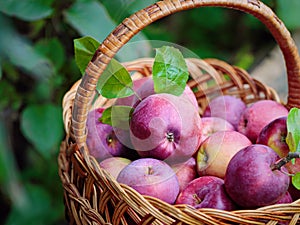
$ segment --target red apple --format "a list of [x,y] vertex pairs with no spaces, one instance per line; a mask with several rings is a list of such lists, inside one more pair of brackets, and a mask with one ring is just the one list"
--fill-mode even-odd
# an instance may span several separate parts
[[234,131],[235,129],[232,124],[225,120],[219,117],[203,117],[201,118],[202,126],[202,130],[201,143],[208,137],[214,133],[218,132],[219,131]]
[[227,166],[232,157],[241,149],[247,146],[251,145],[250,140],[245,136],[236,131],[220,131],[213,134],[206,139],[201,145],[196,155],[197,171],[200,176],[207,175],[211,175],[219,177],[224,178]]
[[169,160],[178,160],[182,162],[191,157],[199,147],[201,136],[201,118],[197,111],[190,101],[183,97],[169,94],[153,94],[144,99],[141,103],[139,103],[132,114],[130,123],[131,135],[131,140],[134,147],[142,157],[151,157],[159,159],[166,159],[170,156]]
[[171,165],[171,167],[174,171],[175,172],[179,182],[180,190],[181,191],[186,187],[188,183],[195,179],[197,176],[196,167],[196,163],[195,158],[191,157],[191,158],[184,162]]
[[132,161],[126,158],[120,157],[112,157],[104,160],[99,163],[99,166],[104,169],[108,172],[116,179],[117,179],[118,175],[122,169],[130,163]]
[[178,195],[179,191],[179,185],[178,180],[174,171],[168,164],[163,161],[151,158],[142,158],[136,160],[132,162],[123,169],[119,174],[117,178],[117,182],[125,184],[131,187],[140,193],[140,194],[155,197],[170,204],[174,203]]
[[293,201],[293,200],[290,193],[287,191],[278,201],[273,204],[281,204],[292,203]]
[[289,148],[285,140],[286,140],[287,132],[287,117],[285,116],[276,119],[267,124],[261,131],[258,136],[256,143],[258,144],[262,144],[266,145],[270,147],[281,157],[282,157],[286,156],[289,152]]
[[113,156],[124,156],[128,154],[131,154],[132,150],[130,150],[119,141],[115,134],[113,127],[107,124],[104,124],[98,120],[102,117],[102,113],[104,110],[104,108],[98,108],[89,112],[87,119],[87,138],[86,143],[90,154],[95,157],[98,161],[102,161],[104,159],[109,158]]
[[253,143],[256,143],[257,138],[262,129],[269,123],[274,120],[280,117],[286,116],[288,115],[288,111],[284,106],[277,102],[272,100],[261,100],[254,103],[246,109],[243,112],[239,122],[238,131],[242,133],[248,137]]
[[203,117],[219,117],[224,119],[231,123],[235,128],[236,130],[242,113],[246,108],[246,104],[240,99],[236,97],[228,95],[222,95],[224,96],[219,96],[211,100],[209,104],[205,109],[203,113]]
[[254,144],[244,148],[235,154],[228,164],[224,181],[226,191],[233,200],[239,205],[246,208],[254,208],[273,204],[279,200],[285,194],[289,187],[290,177],[283,173],[288,171],[282,166],[281,171],[272,169],[273,166],[280,158],[276,152],[266,145]]
[[176,204],[187,204],[192,206],[196,208],[211,208],[230,211],[235,209],[236,207],[235,203],[230,199],[226,192],[224,188],[224,181],[220,178],[212,176],[204,176],[195,179],[189,183],[185,189],[180,192],[175,203]]

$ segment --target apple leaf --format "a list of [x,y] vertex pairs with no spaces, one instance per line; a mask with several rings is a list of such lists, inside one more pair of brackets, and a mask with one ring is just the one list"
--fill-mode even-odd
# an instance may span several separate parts
[[77,65],[81,73],[84,74],[86,68],[89,62],[92,58],[100,43],[96,40],[91,37],[87,36],[78,39],[74,39],[74,43],[75,59]]
[[300,147],[299,143],[300,139],[300,109],[296,108],[292,108],[289,112],[287,119],[287,129],[288,133],[286,139],[286,141],[288,145],[291,152],[300,152]]
[[292,178],[292,183],[295,188],[299,190],[300,190],[300,172],[295,174],[294,175]]
[[156,53],[154,62],[153,67],[153,73],[154,89],[156,93],[167,93],[179,96],[183,93],[188,79],[189,74],[187,66],[185,60],[183,56],[179,50],[173,47],[169,46],[165,46],[156,49]]
[[100,77],[97,84],[97,89],[101,95],[105,97],[110,99],[113,98],[121,98],[129,96],[135,93],[133,90],[133,83],[130,75],[126,68],[121,65],[117,60],[113,59],[112,59]]
[[125,129],[128,129],[129,125],[129,121],[131,117],[132,111],[133,113],[133,108],[129,106],[117,105],[115,105],[105,109],[102,114],[101,118],[99,118],[99,121],[103,123],[108,124],[114,127]]

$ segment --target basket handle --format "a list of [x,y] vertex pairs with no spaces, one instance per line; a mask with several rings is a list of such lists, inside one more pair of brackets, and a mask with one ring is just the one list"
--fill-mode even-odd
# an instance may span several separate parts
[[173,14],[177,12],[194,8],[212,6],[230,8],[251,14],[259,19],[269,30],[278,44],[283,54],[286,65],[288,85],[288,96],[286,108],[296,107],[300,107],[300,60],[298,50],[289,32],[283,23],[274,13],[271,9],[258,0],[164,0],[155,3],[135,13],[121,23],[109,34],[96,51],[92,59],[89,63],[75,96],[72,114],[72,130],[79,148],[83,147],[87,149],[85,144],[86,138],[86,122],[89,105],[92,100],[94,92],[99,78],[110,61],[122,46],[126,43],[136,34],[141,30],[155,21],[169,15]]

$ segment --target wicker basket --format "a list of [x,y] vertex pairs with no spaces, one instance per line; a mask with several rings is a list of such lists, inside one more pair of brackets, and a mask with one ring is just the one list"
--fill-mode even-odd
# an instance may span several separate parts
[[[239,210],[231,212],[213,209],[195,209],[189,206],[177,205],[170,205],[155,198],[141,195],[131,188],[118,182],[104,170],[100,168],[97,162],[89,153],[86,143],[86,124],[87,114],[93,107],[108,106],[114,102],[99,96],[93,106],[90,102],[94,99],[96,85],[99,77],[119,49],[126,43],[139,31],[156,20],[179,11],[200,7],[211,6],[220,6],[243,11],[257,17],[270,31],[280,47],[286,63],[288,82],[288,102],[284,104],[288,109],[292,107],[300,107],[300,61],[297,49],[286,27],[269,8],[257,0],[164,0],[156,3],[138,12],[127,18],[102,42],[88,66],[84,77],[73,85],[71,89],[65,94],[63,101],[63,113],[66,137],[62,143],[58,160],[59,168],[59,173],[64,191],[64,200],[67,220],[71,224],[139,224],[143,225],[156,224],[174,225],[179,224],[270,224],[298,224],[300,212],[300,200],[287,204],[273,205],[253,210]],[[244,70],[216,59],[186,59],[191,78],[188,83],[194,89],[198,101],[200,114],[211,99],[217,95],[224,94],[234,95],[242,99],[247,105],[260,99],[273,99],[280,102],[275,90],[254,79]],[[134,72],[134,78],[151,75],[153,59],[149,58],[144,58],[123,64],[127,69]]]

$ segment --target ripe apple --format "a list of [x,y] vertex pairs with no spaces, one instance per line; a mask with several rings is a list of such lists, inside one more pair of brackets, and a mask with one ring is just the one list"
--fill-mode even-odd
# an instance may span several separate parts
[[118,175],[122,169],[130,163],[131,163],[131,160],[128,159],[123,157],[110,157],[112,158],[107,158],[100,162],[99,165],[99,166],[107,171],[116,179],[117,179]]
[[199,149],[196,155],[197,171],[200,176],[207,175],[211,175],[219,177],[224,178],[227,166],[232,157],[241,149],[247,146],[251,145],[250,140],[245,136],[236,131],[220,131],[215,133],[210,136],[201,144]]
[[163,161],[151,158],[142,158],[133,161],[122,170],[117,177],[117,182],[125,184],[131,187],[140,193],[140,194],[155,197],[166,202],[170,204],[174,203],[178,195],[179,191],[179,185],[178,180],[174,171],[168,164]]
[[222,95],[224,96],[219,96],[211,100],[207,107],[205,109],[203,113],[203,117],[219,117],[224,119],[231,123],[234,127],[236,130],[242,113],[246,108],[247,107],[245,103],[240,99],[236,97],[228,95]]
[[175,172],[179,182],[180,190],[181,191],[186,187],[188,183],[195,179],[197,177],[196,164],[195,158],[192,157],[187,160],[187,161],[171,165],[171,167],[174,171]]
[[175,160],[184,161],[193,155],[200,145],[201,133],[201,118],[197,111],[191,102],[182,96],[177,96],[169,94],[153,94],[144,99],[141,103],[139,103],[132,114],[130,123],[131,139],[133,145],[141,157],[151,157],[159,159],[166,159]]
[[272,100],[261,100],[254,103],[248,107],[244,110],[240,119],[238,127],[238,131],[242,133],[248,137],[253,143],[256,143],[256,140],[259,134],[264,127],[273,120],[280,117],[286,116],[288,115],[288,111],[284,106],[277,102]]
[[224,183],[223,179],[217,177],[211,176],[203,176],[198,178],[197,178],[190,182],[185,189],[180,192],[175,203],[176,204],[187,204],[192,206],[196,208],[196,209],[201,208],[211,208],[230,211],[236,209],[236,205],[229,197],[226,192],[224,188]]
[[272,169],[272,167],[280,158],[276,152],[266,145],[254,144],[244,148],[235,154],[233,158],[229,162],[224,180],[225,188],[230,197],[239,205],[246,208],[254,208],[273,204],[279,200],[285,194],[289,187],[290,177],[283,173],[288,171],[282,166],[281,171]]
[[288,190],[278,201],[273,204],[284,204],[293,202],[293,200],[290,193],[289,192]]
[[[138,88],[136,92],[139,97],[141,100],[151,95],[156,94],[154,88],[154,82],[152,76]],[[196,98],[193,92],[189,86],[187,84],[181,96],[189,100],[195,107],[198,111],[198,103]],[[134,105],[136,105],[141,101],[135,97],[135,101],[138,102]]]
[[281,157],[282,157],[286,156],[289,152],[289,148],[285,140],[286,140],[287,132],[287,116],[284,116],[273,120],[264,127],[259,134],[256,143],[258,144],[262,144],[266,145],[270,147]]
[[98,108],[89,112],[87,119],[87,138],[86,143],[90,154],[95,157],[98,161],[102,161],[104,159],[109,158],[113,156],[124,156],[128,154],[131,154],[132,150],[130,150],[121,143],[117,138],[114,131],[113,127],[107,124],[104,124],[98,120],[100,119],[105,108]]
[[219,117],[203,117],[201,118],[202,126],[202,130],[201,143],[208,137],[214,133],[218,132],[219,131],[234,131],[235,129],[232,124],[225,120]]

